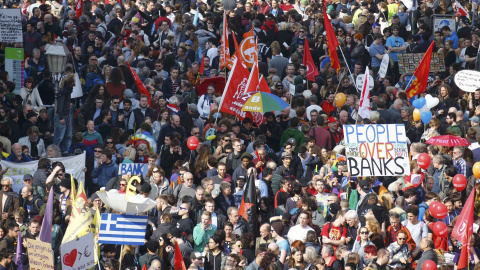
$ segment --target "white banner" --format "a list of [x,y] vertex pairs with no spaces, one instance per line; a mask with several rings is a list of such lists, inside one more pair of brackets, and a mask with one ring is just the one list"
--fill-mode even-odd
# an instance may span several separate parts
[[83,96],[82,85],[79,76],[78,72],[76,73],[75,74],[75,86],[73,88],[72,95],[71,93],[71,98],[76,98],[81,97]]
[[88,269],[95,265],[94,252],[94,248],[95,246],[93,234],[90,233],[86,235],[61,245],[61,255],[62,269],[67,270]]
[[410,169],[408,151],[405,128],[404,124],[389,124],[385,125],[344,125],[344,133],[348,171],[354,176],[401,176],[410,174]]
[[119,168],[118,175],[130,175],[132,176],[141,174],[145,178],[148,172],[148,163],[121,163],[123,164],[119,164]]
[[23,41],[22,20],[21,17],[21,13],[20,9],[0,9],[0,42],[10,42],[15,43],[19,42],[22,43]]
[[[3,160],[1,160],[0,163],[3,169],[8,171],[4,175],[12,178],[14,182],[12,188],[16,193],[24,186],[23,181],[23,177],[25,174],[29,174],[33,175],[37,170],[38,166],[38,161],[34,161],[22,163],[15,163]],[[81,181],[85,184],[85,173],[83,170],[85,167],[85,151],[80,155],[73,156],[69,157],[53,158],[50,159],[52,163],[57,161],[62,162],[65,168],[67,173],[73,174],[74,177],[78,182]]]

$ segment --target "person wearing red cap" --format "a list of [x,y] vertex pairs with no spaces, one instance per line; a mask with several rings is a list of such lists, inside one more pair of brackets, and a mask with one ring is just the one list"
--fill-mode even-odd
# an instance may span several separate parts
[[329,131],[331,139],[331,144],[333,148],[337,145],[339,144],[343,137],[343,133],[339,132],[338,129],[338,121],[336,118],[331,116],[332,117],[328,117],[327,122],[328,127],[326,128],[328,132]]

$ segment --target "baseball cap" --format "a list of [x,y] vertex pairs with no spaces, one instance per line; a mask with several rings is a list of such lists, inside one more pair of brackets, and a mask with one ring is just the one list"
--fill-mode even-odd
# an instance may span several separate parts
[[469,119],[469,120],[475,123],[480,123],[480,118],[477,116],[475,116]]
[[291,154],[287,153],[288,152],[283,152],[281,156],[281,159],[287,158],[291,158],[292,157]]
[[329,211],[332,215],[336,215],[338,211],[340,211],[342,209],[340,205],[336,203],[331,203],[333,204],[330,204],[328,209]]
[[296,144],[296,140],[293,138],[289,138],[287,141],[287,143],[292,144]]
[[34,177],[30,174],[26,174],[25,176],[24,174],[23,181],[32,180],[33,178]]
[[190,258],[191,260],[196,259],[200,260],[204,258],[203,257],[201,253],[197,251],[195,251],[191,253]]
[[365,180],[361,180],[359,183],[359,185],[364,192],[369,192],[370,190],[370,186],[369,182]]
[[283,87],[283,84],[281,82],[277,82],[276,85],[276,87]]
[[327,123],[327,124],[330,123],[337,122],[337,121],[334,117],[330,116],[329,118],[328,116]]
[[346,28],[355,28],[355,27],[353,23],[350,23],[346,25]]

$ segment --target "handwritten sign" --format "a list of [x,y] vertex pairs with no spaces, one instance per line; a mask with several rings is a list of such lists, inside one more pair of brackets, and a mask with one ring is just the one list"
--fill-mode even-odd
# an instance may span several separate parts
[[[362,91],[365,77],[365,74],[361,74],[357,76],[356,83],[357,91]],[[372,90],[374,86],[374,80],[372,76],[370,75],[369,74],[368,86],[368,90]]]
[[381,64],[380,63],[379,76],[380,78],[384,78],[386,75],[388,68],[390,59],[388,54],[384,54]]
[[148,164],[146,163],[131,163],[127,164],[120,164],[119,169],[119,175],[137,175],[142,174],[143,177],[147,177],[146,176],[148,172]]
[[474,93],[477,89],[480,89],[480,72],[472,70],[461,70],[455,74],[454,81],[457,86],[462,90],[466,92],[470,92]]
[[23,36],[21,18],[21,13],[20,9],[0,9],[0,42],[9,42],[14,43],[19,42],[23,42]]
[[15,92],[19,94],[21,89],[24,85],[24,48],[5,48],[5,69],[8,73],[12,82],[15,83]]
[[93,236],[92,232],[86,235],[61,245],[61,256],[62,270],[73,270],[88,269],[95,265],[94,254],[94,249],[95,245]]
[[50,243],[43,242],[39,240],[25,239],[27,244],[27,251],[30,269],[31,270],[35,270],[54,269],[53,251]]
[[389,124],[385,125],[344,125],[344,131],[345,143],[348,169],[352,176],[401,176],[410,174],[405,128],[403,124]]

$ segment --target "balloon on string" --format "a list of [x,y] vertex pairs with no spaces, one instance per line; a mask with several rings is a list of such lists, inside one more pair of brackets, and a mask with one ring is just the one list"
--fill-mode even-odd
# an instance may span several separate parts
[[472,169],[473,175],[474,173],[475,178],[480,178],[480,162],[477,162],[473,165]]
[[438,203],[434,205],[434,207],[429,206],[429,210],[432,216],[438,219],[443,219],[447,216],[448,212],[448,210],[444,203],[438,202]]
[[453,185],[454,186],[456,190],[460,192],[466,188],[467,184],[467,178],[462,174],[458,174],[454,176],[452,181]]
[[431,162],[431,160],[430,156],[426,153],[421,153],[417,158],[417,163],[419,166],[421,168],[425,170],[430,166]]
[[187,143],[188,148],[193,151],[193,150],[197,149],[199,145],[199,141],[197,137],[196,136],[192,136],[188,138]]
[[412,102],[413,107],[417,109],[421,109],[426,103],[426,99],[422,97],[422,98],[417,99]]
[[423,123],[424,125],[425,123],[425,125],[429,123],[432,118],[432,113],[430,111],[426,111],[421,113],[421,119]]
[[419,110],[421,113],[426,112],[430,110],[426,104],[421,108]]
[[438,237],[442,237],[442,238],[447,236],[448,234],[448,229],[447,225],[443,222],[441,221],[437,221],[439,222],[435,222],[432,229],[433,233]]
[[439,98],[435,97],[433,97],[429,94],[428,93],[425,97],[426,102],[426,106],[430,109],[434,107],[439,104]]
[[415,109],[413,112],[413,120],[416,121],[420,121],[421,119],[421,111],[420,113],[419,109]]
[[437,265],[434,261],[430,260],[426,260],[422,265],[422,269],[425,270],[438,270]]
[[346,102],[346,97],[344,93],[338,93],[335,98],[335,102],[338,109],[339,108]]

